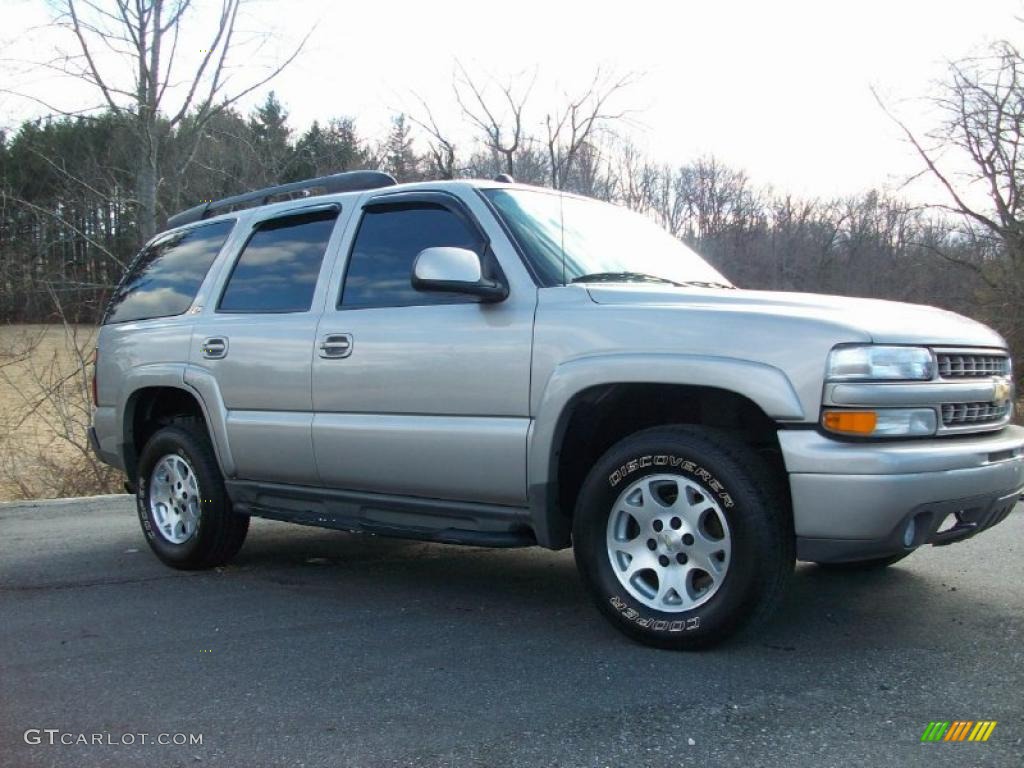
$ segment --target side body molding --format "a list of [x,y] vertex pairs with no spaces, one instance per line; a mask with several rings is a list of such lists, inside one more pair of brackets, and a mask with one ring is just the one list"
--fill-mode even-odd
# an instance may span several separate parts
[[531,517],[538,543],[549,548],[568,546],[567,517],[558,511],[555,490],[559,446],[568,423],[573,399],[585,391],[596,386],[633,383],[702,386],[727,390],[748,398],[774,420],[800,422],[805,418],[799,398],[787,376],[779,369],[763,363],[716,356],[654,353],[616,353],[576,358],[556,367],[544,387],[529,435],[527,477]]

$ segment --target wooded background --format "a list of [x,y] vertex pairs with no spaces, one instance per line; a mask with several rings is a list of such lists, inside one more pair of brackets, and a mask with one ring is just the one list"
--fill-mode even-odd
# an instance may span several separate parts
[[[754,181],[710,155],[667,164],[645,156],[629,141],[636,129],[630,105],[643,91],[640,78],[597,70],[592,81],[553,107],[536,105],[530,94],[541,72],[502,79],[454,66],[452,92],[461,124],[442,130],[429,103],[409,114],[396,114],[387,135],[363,135],[357,115],[345,114],[342,102],[334,119],[298,126],[288,120],[287,99],[272,92],[248,114],[239,109],[240,98],[262,86],[301,52],[301,45],[273,72],[229,93],[220,72],[229,65],[238,0],[223,0],[220,29],[188,31],[189,0],[117,0],[111,12],[94,3],[65,0],[53,22],[70,34],[62,70],[102,96],[103,108],[81,115],[56,115],[27,121],[0,135],[0,321],[52,321],[57,315],[86,324],[98,320],[104,301],[134,253],[176,210],[259,187],[347,170],[378,167],[405,181],[511,174],[518,181],[564,189],[621,204],[649,215],[697,250],[740,287],[837,293],[924,303],[952,309],[996,326],[1021,353],[1024,297],[1024,226],[1021,219],[1022,172],[1018,156],[1024,123],[1024,81],[1021,53],[1009,42],[996,43],[985,55],[950,64],[947,82],[928,96],[941,120],[923,137],[905,129],[908,149],[945,192],[933,205],[917,205],[873,189],[846,198],[802,198]],[[167,85],[178,34],[209,38],[207,58],[181,81],[193,83],[186,97],[168,105]],[[93,52],[100,47],[120,52],[128,66],[105,71]]]
[[[743,173],[707,156],[676,166],[654,164],[610,133],[603,133],[599,143],[586,143],[559,187],[642,210],[692,246],[741,287],[827,292],[929,303],[977,314],[975,303],[984,283],[973,268],[999,256],[999,244],[976,234],[952,218],[873,191],[841,199],[803,199],[753,183]],[[68,315],[84,322],[96,321],[102,302],[141,243],[133,192],[133,131],[114,115],[28,121],[0,145],[0,320],[45,321],[54,317],[56,295]],[[203,200],[225,197],[242,191],[334,172],[364,168],[384,168],[401,181],[455,177],[491,177],[507,169],[502,155],[482,149],[444,169],[429,149],[418,153],[410,118],[398,114],[389,135],[376,139],[359,135],[354,118],[345,117],[296,129],[273,93],[250,116],[227,110],[208,124],[205,137],[185,171],[172,131],[164,144],[158,195],[158,220]],[[527,142],[511,156],[511,171],[517,181],[551,186],[549,161],[539,142]]]

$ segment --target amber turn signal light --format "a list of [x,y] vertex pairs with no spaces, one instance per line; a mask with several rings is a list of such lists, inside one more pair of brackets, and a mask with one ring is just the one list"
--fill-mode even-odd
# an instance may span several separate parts
[[879,417],[875,411],[828,411],[823,414],[822,423],[827,430],[838,433],[856,435],[870,435],[875,431]]

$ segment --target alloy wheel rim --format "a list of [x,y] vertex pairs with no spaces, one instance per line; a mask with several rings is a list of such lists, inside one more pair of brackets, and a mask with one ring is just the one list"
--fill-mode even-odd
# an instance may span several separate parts
[[177,454],[169,454],[162,457],[155,465],[150,477],[148,503],[151,516],[160,535],[171,544],[183,544],[195,535],[200,519],[200,495],[197,477],[193,468],[187,459]]
[[727,574],[731,558],[731,535],[727,519],[712,493],[697,481],[676,474],[654,474],[636,480],[621,492],[609,516],[606,535],[607,553],[612,569],[623,588],[635,599],[647,607],[667,613],[676,613],[691,610],[707,602],[717,593]]

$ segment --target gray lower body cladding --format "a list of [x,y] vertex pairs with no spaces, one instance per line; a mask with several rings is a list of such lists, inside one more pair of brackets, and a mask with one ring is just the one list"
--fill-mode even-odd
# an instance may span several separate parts
[[998,523],[1010,513],[1024,489],[1024,428],[1011,426],[995,433],[965,437],[882,443],[845,443],[811,431],[780,430],[779,436],[789,476],[799,559],[821,562],[838,562],[889,556],[926,544],[945,544],[962,541]]
[[942,546],[964,541],[1000,523],[1010,515],[1024,492],[1024,487],[1007,494],[989,494],[967,499],[925,504],[911,511],[897,523],[889,534],[882,538],[865,540],[797,537],[797,559],[805,561],[827,563],[881,558],[902,553],[924,545]]
[[245,514],[312,526],[445,543],[497,547],[531,546],[537,543],[530,526],[529,511],[525,508],[348,491],[246,481],[227,481],[226,486],[236,511]]

